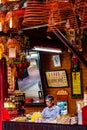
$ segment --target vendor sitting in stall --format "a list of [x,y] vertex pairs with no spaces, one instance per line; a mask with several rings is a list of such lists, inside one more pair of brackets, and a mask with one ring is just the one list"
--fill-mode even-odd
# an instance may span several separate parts
[[47,95],[45,99],[47,107],[43,109],[42,114],[44,118],[56,118],[57,116],[61,114],[61,110],[60,107],[59,107],[56,105],[54,105],[54,97],[51,95]]

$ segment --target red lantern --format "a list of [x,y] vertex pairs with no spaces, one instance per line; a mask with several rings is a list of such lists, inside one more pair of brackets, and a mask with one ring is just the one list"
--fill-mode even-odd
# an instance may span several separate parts
[[20,9],[18,10],[14,10],[15,14],[19,17],[23,17],[24,15],[25,9]]

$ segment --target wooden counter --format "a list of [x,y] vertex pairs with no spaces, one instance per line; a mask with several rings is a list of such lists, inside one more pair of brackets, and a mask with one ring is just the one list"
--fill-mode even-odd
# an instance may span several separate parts
[[36,123],[22,122],[13,122],[3,121],[3,130],[87,130],[87,125],[66,125],[56,124],[42,123]]

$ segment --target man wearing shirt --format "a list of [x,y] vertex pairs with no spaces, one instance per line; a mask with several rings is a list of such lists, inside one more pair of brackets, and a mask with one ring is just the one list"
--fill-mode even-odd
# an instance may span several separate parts
[[61,110],[60,107],[59,107],[56,105],[54,105],[54,97],[51,95],[47,95],[45,99],[47,107],[43,109],[42,114],[44,118],[56,118],[57,116],[61,114]]

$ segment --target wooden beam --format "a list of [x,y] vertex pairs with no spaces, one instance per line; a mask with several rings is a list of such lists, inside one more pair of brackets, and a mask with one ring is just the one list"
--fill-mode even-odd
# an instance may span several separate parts
[[69,42],[61,32],[54,26],[55,27],[51,27],[52,32],[59,38],[57,39],[60,39],[62,43],[66,46],[76,55],[80,62],[82,62],[87,68],[87,62],[83,56],[82,56],[80,52],[76,51],[76,50]]

